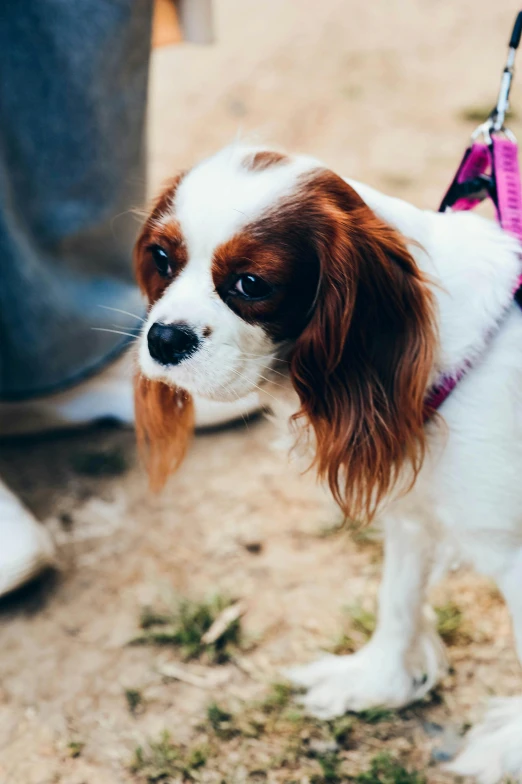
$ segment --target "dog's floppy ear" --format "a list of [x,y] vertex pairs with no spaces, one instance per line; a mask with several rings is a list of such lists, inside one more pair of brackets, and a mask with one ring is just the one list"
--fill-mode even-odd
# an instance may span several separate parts
[[377,217],[349,185],[330,172],[321,172],[310,185],[317,207],[312,225],[312,239],[320,267],[319,288],[310,321],[296,342],[291,358],[291,377],[302,407],[295,417],[311,427],[315,442],[315,464],[320,477],[326,479],[335,498],[347,516],[353,519],[371,519],[382,499],[394,486],[401,468],[410,464],[412,482],[421,466],[425,451],[424,420],[424,399],[432,366],[435,342],[432,296],[401,236]]
[[194,408],[192,398],[183,390],[169,386],[159,381],[149,380],[139,373],[135,378],[135,412],[138,447],[147,467],[152,490],[161,489],[169,475],[178,468],[185,455],[194,427]]
[[[194,407],[190,395],[184,391],[155,380],[150,380],[138,372],[134,379],[136,432],[139,450],[148,469],[151,488],[155,490],[161,489],[167,478],[180,464],[184,456],[194,428]],[[146,250],[150,244],[168,242],[177,235],[178,230],[175,225],[163,225],[160,220],[171,209],[176,190],[183,177],[183,172],[167,184],[144,224],[135,244],[134,253],[134,263],[137,281],[151,305],[158,299],[169,284],[169,280],[158,275],[151,254]]]

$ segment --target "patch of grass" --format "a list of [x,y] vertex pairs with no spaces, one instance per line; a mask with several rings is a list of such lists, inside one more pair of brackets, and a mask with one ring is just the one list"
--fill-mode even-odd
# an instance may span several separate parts
[[138,774],[143,780],[152,784],[161,781],[165,781],[184,779],[193,780],[195,771],[206,764],[208,757],[208,750],[204,747],[184,748],[173,743],[168,732],[164,731],[158,741],[151,741],[146,749],[141,746],[137,747],[130,768],[132,772]]
[[[210,743],[232,741],[242,747],[245,742],[265,738],[264,742],[273,748],[273,756],[264,763],[264,772],[285,770],[288,775],[284,780],[290,782],[290,771],[307,771],[307,780],[316,784],[336,784],[347,779],[339,772],[343,761],[341,754],[342,749],[352,748],[352,734],[356,724],[356,717],[346,716],[330,721],[320,721],[306,715],[300,707],[292,704],[293,690],[287,683],[275,682],[263,700],[245,704],[242,708],[233,712],[215,703],[210,704],[207,710],[207,723],[199,728],[210,733]],[[259,777],[260,769],[254,768],[255,775]],[[212,734],[217,740],[212,742]]]
[[293,690],[289,684],[280,682],[273,683],[268,694],[259,707],[265,714],[280,713],[286,708],[287,708],[292,698]]
[[376,724],[394,719],[397,714],[393,711],[384,707],[376,706],[376,707],[365,710],[358,713],[360,720],[367,724]]
[[357,649],[357,644],[351,636],[343,631],[340,635],[335,643],[329,649],[330,652],[336,655],[344,655],[354,653]]
[[448,602],[445,604],[434,608],[437,620],[437,631],[446,644],[450,645],[462,642],[469,641],[469,636],[463,628],[463,614],[460,608],[454,602]]
[[229,739],[240,733],[235,725],[233,714],[221,708],[217,703],[213,702],[207,707],[207,719],[216,736],[224,740]]
[[355,719],[350,716],[344,716],[333,720],[329,724],[329,728],[333,739],[338,746],[342,748],[345,748],[349,746],[350,741],[355,725]]
[[311,777],[311,784],[341,784],[343,779],[339,770],[341,762],[336,751],[316,755],[316,758],[321,768],[321,775]]
[[326,523],[321,526],[318,531],[317,536],[320,539],[332,537],[337,535],[346,529],[346,521],[344,518],[332,523]]
[[112,476],[118,476],[124,473],[128,467],[128,462],[125,455],[121,449],[114,449],[110,450],[85,452],[80,452],[73,456],[72,461],[72,466],[75,471],[80,474],[93,477]]
[[85,746],[85,743],[80,741],[72,741],[68,743],[67,749],[68,747],[69,757],[76,758],[80,756]]
[[189,750],[186,759],[186,768],[188,771],[192,771],[206,765],[209,753],[207,747],[203,746],[195,747]]
[[409,771],[405,768],[388,754],[380,754],[372,760],[369,770],[356,776],[355,781],[358,784],[426,784],[426,778],[416,771]]
[[147,606],[142,609],[140,617],[140,627],[143,629],[149,629],[155,626],[162,626],[172,624],[172,613],[161,613],[148,606]]
[[183,601],[171,612],[161,612],[149,607],[142,611],[140,626],[145,632],[130,642],[135,645],[170,645],[179,649],[183,659],[188,660],[203,657],[213,664],[221,664],[230,660],[234,648],[240,647],[241,641],[241,630],[240,619],[234,620],[213,643],[208,644],[202,643],[202,637],[212,625],[218,616],[232,602],[222,597],[218,596],[208,601],[199,602]]
[[277,729],[282,734],[292,734],[301,729],[304,721],[304,713],[297,708],[290,705],[292,690],[288,684],[276,682],[272,686],[264,700],[247,705],[241,712],[232,713],[213,702],[207,707],[207,721],[215,735],[222,739],[228,739],[240,735],[247,738],[258,738],[266,732],[272,732]]
[[302,709],[298,706],[292,707],[292,706],[284,711],[284,719],[288,722],[293,725],[302,725],[306,718],[304,713]]
[[382,534],[378,529],[371,525],[370,526],[362,524],[360,522],[350,521],[347,524],[351,539],[357,544],[363,547],[368,546],[376,547],[377,546],[382,550]]
[[360,604],[355,604],[348,607],[347,610],[350,616],[353,629],[363,635],[366,639],[370,638],[374,631],[376,626],[376,617],[375,613],[364,609]]
[[[263,700],[245,704],[242,709],[232,712],[215,703],[211,703],[207,709],[207,724],[217,738],[228,740],[236,736],[257,739],[264,735],[269,736],[275,734],[278,738],[287,742],[286,750],[278,757],[279,763],[274,763],[276,767],[283,764],[281,760],[294,762],[302,752],[302,748],[307,747],[310,741],[315,740],[333,741],[332,734],[333,722],[319,722],[313,718],[305,715],[302,709],[292,703],[293,690],[288,684],[276,682],[271,687]],[[339,727],[339,735],[343,729]]]
[[356,603],[345,608],[345,611],[350,619],[350,629],[341,633],[337,640],[329,650],[336,655],[342,655],[352,653],[360,647],[361,641],[357,642],[352,636],[351,632],[354,631],[362,638],[362,642],[366,642],[374,632],[376,624],[376,617],[375,613],[364,609],[360,603]]
[[143,697],[140,691],[136,689],[125,689],[124,693],[130,713],[135,716],[137,712],[143,705]]

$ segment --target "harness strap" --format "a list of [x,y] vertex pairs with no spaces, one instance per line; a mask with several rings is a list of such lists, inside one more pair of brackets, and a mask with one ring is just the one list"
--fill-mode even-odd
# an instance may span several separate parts
[[491,183],[491,178],[485,175],[492,170],[492,160],[489,144],[476,142],[467,148],[453,180],[440,205],[439,212],[444,212],[449,208],[459,211],[470,210],[480,203],[486,195],[490,195]]
[[[522,243],[522,193],[517,144],[514,140],[507,137],[492,134],[490,144],[474,142],[466,151],[452,183],[441,204],[439,211],[444,212],[449,208],[462,211],[472,209],[486,197],[491,198],[495,206],[498,221],[504,230],[513,235]],[[453,375],[444,375],[430,390],[425,402],[425,420],[429,419],[444,402],[472,366],[472,362],[467,359]],[[522,303],[522,274],[520,274],[512,295],[518,303]],[[483,184],[480,191],[474,191],[465,187],[478,181]]]
[[[494,134],[492,138],[493,169],[495,177],[496,193],[495,205],[497,210],[497,217],[500,224],[505,231],[515,236],[522,242],[522,205],[521,182],[517,145],[514,140]],[[522,285],[522,275],[518,285]]]

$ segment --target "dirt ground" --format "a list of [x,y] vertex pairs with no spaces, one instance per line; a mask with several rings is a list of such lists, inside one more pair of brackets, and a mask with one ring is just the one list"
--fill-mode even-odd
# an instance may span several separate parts
[[[436,765],[466,725],[478,719],[489,695],[522,691],[522,678],[515,659],[507,613],[493,585],[465,572],[453,575],[435,592],[434,603],[456,602],[464,615],[461,628],[448,648],[452,670],[435,699],[399,715],[354,722],[349,741],[332,752],[317,726],[296,715],[275,718],[256,732],[224,731],[208,725],[207,708],[213,701],[239,717],[264,698],[284,665],[311,660],[347,631],[359,645],[365,634],[343,609],[349,604],[373,611],[380,568],[380,547],[365,538],[330,532],[337,516],[308,477],[298,477],[284,455],[271,450],[271,424],[260,419],[243,426],[197,436],[186,462],[161,496],[151,497],[136,457],[132,433],[112,428],[1,445],[0,471],[53,533],[59,549],[59,570],[0,604],[0,783],[8,784],[114,784],[161,780],[158,773],[130,769],[136,748],[158,740],[166,729],[179,753],[188,755],[195,744],[206,744],[206,765],[192,760],[183,776],[203,781],[336,782],[365,770],[375,753],[388,750],[434,783],[454,781]],[[167,177],[240,134],[318,156],[338,171],[426,207],[437,206],[474,124],[490,107],[496,93],[510,26],[519,5],[513,0],[493,3],[482,0],[390,0],[372,3],[367,0],[217,0],[217,44],[209,49],[181,45],[155,52],[151,80],[150,127],[151,193]],[[206,660],[185,662],[175,646],[128,646],[138,633],[142,607],[163,605],[183,596],[198,601],[217,594],[243,600],[248,608],[241,622],[248,645],[224,665],[209,665]],[[183,681],[164,677],[163,668],[172,662],[182,667]],[[342,761],[341,774],[325,770],[325,753]],[[513,91],[513,103],[522,118],[522,83],[520,78]],[[135,709],[128,690],[138,693]],[[522,132],[515,115],[512,126]]]

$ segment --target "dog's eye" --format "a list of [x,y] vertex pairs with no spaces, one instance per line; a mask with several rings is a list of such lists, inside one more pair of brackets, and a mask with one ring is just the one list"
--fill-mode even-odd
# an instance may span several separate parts
[[248,300],[259,300],[268,297],[272,291],[272,287],[262,279],[257,276],[249,274],[242,274],[236,281],[233,288],[233,292]]
[[158,272],[163,277],[167,277],[171,272],[169,257],[166,251],[160,245],[151,245],[149,249]]

